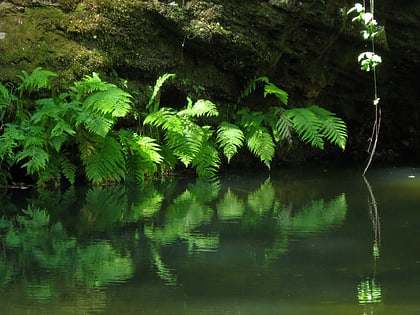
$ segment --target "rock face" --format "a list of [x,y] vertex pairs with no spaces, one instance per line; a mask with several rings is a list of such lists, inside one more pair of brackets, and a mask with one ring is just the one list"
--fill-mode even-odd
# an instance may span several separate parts
[[[11,0],[0,2],[0,81],[14,81],[21,70],[30,70],[38,66],[58,72],[64,80],[70,82],[94,71],[102,73],[110,78],[118,76],[142,84],[150,84],[160,75],[166,72],[177,73],[181,82],[171,88],[172,100],[181,99],[193,89],[202,96],[224,104],[235,102],[241,89],[249,78],[268,75],[269,79],[290,93],[291,106],[303,106],[314,103],[333,110],[349,123],[349,147],[347,151],[352,158],[366,158],[364,151],[371,130],[374,112],[372,102],[372,77],[360,71],[357,62],[358,53],[366,49],[357,29],[345,13],[354,4],[352,0],[310,0],[251,0],[180,0],[176,1],[104,0]],[[385,60],[378,70],[379,92],[383,109],[382,133],[378,151],[382,158],[395,158],[400,155],[413,157],[420,147],[418,132],[420,126],[418,77],[420,57],[420,2],[408,1],[404,4],[388,0],[381,0],[375,5],[378,24],[384,25],[385,31],[376,48]]]

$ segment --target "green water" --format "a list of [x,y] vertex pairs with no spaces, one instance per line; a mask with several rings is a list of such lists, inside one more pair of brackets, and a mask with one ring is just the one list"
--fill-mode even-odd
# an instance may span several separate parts
[[39,193],[28,190],[1,190],[0,251],[0,314],[274,314],[393,314],[420,314],[420,170],[412,168],[389,168],[371,171],[366,181],[358,172],[347,170],[296,170],[223,175],[215,182],[201,182],[194,179],[177,179],[140,188],[119,186],[77,189]]

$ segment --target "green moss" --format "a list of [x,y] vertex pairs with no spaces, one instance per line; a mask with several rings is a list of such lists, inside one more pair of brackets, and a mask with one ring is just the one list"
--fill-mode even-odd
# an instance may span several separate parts
[[1,64],[0,77],[0,81],[16,81],[16,75],[20,73],[23,69],[30,71],[36,67],[40,66],[58,72],[63,73],[63,80],[70,82],[92,72],[105,68],[109,65],[108,55],[94,47],[87,47],[77,42],[70,39],[68,34],[63,28],[63,22],[65,19],[65,14],[60,9],[54,8],[37,8],[35,9],[26,9],[24,14],[18,16],[11,16],[5,17],[2,31],[6,32],[6,37],[2,41],[0,57],[0,66]]

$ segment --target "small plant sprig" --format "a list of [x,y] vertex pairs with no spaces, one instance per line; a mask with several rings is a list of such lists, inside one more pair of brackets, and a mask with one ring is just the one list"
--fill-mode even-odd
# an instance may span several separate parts
[[374,95],[373,104],[375,108],[375,119],[371,136],[369,142],[368,152],[370,153],[368,161],[363,173],[364,176],[371,163],[376,150],[379,135],[381,120],[381,109],[379,103],[380,99],[378,95],[377,76],[376,67],[383,62],[380,55],[376,54],[375,49],[375,37],[381,32],[381,28],[377,23],[374,17],[374,0],[370,0],[370,12],[366,11],[365,5],[357,3],[347,12],[348,15],[355,12],[359,14],[353,18],[351,22],[358,22],[363,25],[363,29],[361,31],[362,38],[366,41],[370,41],[371,45],[371,51],[366,51],[359,54],[358,61],[362,71],[368,72],[372,71],[374,86]]

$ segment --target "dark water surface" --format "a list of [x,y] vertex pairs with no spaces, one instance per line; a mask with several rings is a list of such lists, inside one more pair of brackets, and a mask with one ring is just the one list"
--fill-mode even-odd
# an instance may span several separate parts
[[358,172],[347,170],[292,170],[271,172],[270,176],[261,172],[225,175],[213,183],[181,179],[138,188],[119,186],[37,193],[32,191],[1,191],[0,234],[0,314],[287,314],[342,314],[420,314],[420,168],[388,168],[371,171],[365,180]]

